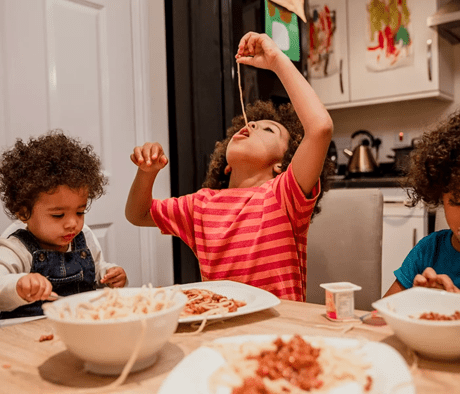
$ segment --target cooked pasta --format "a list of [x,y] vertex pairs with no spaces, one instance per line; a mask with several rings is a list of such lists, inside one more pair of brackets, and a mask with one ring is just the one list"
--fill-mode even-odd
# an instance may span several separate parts
[[131,354],[122,371],[116,380],[108,385],[91,389],[87,388],[77,391],[78,393],[91,394],[107,393],[122,385],[126,379],[137,359],[146,334],[147,328],[146,318],[148,314],[154,313],[174,306],[174,296],[179,289],[176,287],[170,291],[160,288],[153,288],[151,284],[148,286],[142,286],[141,291],[132,296],[122,296],[117,288],[106,288],[95,297],[88,302],[81,303],[71,308],[68,302],[63,304],[62,308],[58,308],[52,303],[48,303],[44,305],[49,313],[62,320],[71,319],[98,321],[118,319],[133,316],[139,316],[140,334],[136,341]]
[[356,382],[365,391],[369,391],[372,386],[372,379],[368,372],[370,364],[364,361],[356,349],[346,348],[340,349],[321,343],[314,347],[298,335],[294,335],[287,343],[280,338],[270,343],[244,343],[240,345],[230,344],[215,344],[209,345],[221,352],[227,362],[224,366],[218,369],[210,378],[209,382],[210,392],[219,392],[219,387],[226,386],[231,388],[233,394],[244,394],[254,392],[267,392],[271,394],[284,393],[298,394],[310,392],[325,392],[335,387],[350,382]]
[[241,82],[240,65],[241,64],[237,62],[237,66],[238,82],[240,96],[240,100],[242,108],[242,111],[245,122],[245,124],[248,130],[249,130],[249,126],[245,110],[244,106],[243,95],[242,87]]
[[189,298],[181,314],[181,318],[196,315],[200,315],[204,314],[208,315],[213,314],[224,314],[237,311],[238,308],[246,305],[245,301],[239,301],[225,297],[225,296],[218,294],[206,289],[192,288],[194,289],[186,289],[181,291]]
[[175,291],[167,291],[161,288],[154,289],[150,284],[148,287],[143,286],[140,292],[132,296],[122,296],[117,288],[106,288],[96,297],[87,302],[83,302],[72,308],[67,302],[59,309],[52,304],[47,305],[49,311],[56,315],[61,319],[99,320],[118,319],[133,316],[133,315],[144,316],[170,307],[175,304],[173,300]]

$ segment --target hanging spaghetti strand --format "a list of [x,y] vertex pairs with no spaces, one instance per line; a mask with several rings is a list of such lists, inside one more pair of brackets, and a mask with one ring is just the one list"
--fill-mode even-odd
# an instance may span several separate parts
[[240,64],[241,63],[237,62],[237,67],[238,81],[240,96],[240,101],[241,103],[243,116],[245,121],[245,124],[248,130],[249,130],[249,126],[245,110],[244,104],[242,87],[241,83]]

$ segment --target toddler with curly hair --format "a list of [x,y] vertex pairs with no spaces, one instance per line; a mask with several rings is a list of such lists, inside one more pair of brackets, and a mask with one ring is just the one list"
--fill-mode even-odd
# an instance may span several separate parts
[[178,236],[193,250],[198,259],[203,280],[232,280],[263,288],[281,298],[305,302],[307,275],[307,233],[313,212],[319,212],[318,202],[326,186],[327,173],[331,166],[324,166],[333,128],[332,119],[307,81],[288,58],[267,35],[250,32],[241,39],[236,57],[239,63],[270,70],[276,73],[288,93],[291,103],[277,108],[270,102],[257,102],[247,108],[248,125],[241,115],[235,118],[226,139],[216,144],[203,188],[192,194],[160,201],[152,198],[152,188],[157,174],[168,162],[161,146],[157,143],[147,143],[134,149],[131,159],[138,169],[129,194],[125,211],[128,221],[139,226],[157,226],[163,233]]
[[396,280],[385,294],[387,296],[414,286],[419,286],[443,289],[450,292],[460,293],[460,281],[460,110],[439,124],[437,129],[423,134],[421,141],[411,154],[410,166],[407,176],[406,186],[411,205],[414,206],[421,202],[433,208],[442,205],[449,228],[432,233],[420,240],[407,256],[399,269],[395,271]]
[[0,319],[43,315],[42,304],[57,295],[65,296],[95,289],[97,283],[115,287],[123,287],[126,283],[126,273],[121,267],[105,262],[97,239],[88,226],[84,224],[84,217],[92,200],[100,198],[108,181],[102,172],[100,160],[90,145],[82,146],[78,140],[68,137],[60,130],[54,130],[37,138],[31,138],[26,142],[18,139],[13,147],[3,152],[0,163],[0,195],[5,211],[10,218],[18,220],[6,229],[0,238]]

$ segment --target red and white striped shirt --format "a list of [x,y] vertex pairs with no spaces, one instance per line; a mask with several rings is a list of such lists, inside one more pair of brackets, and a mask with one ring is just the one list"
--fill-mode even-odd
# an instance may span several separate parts
[[313,190],[311,199],[307,199],[294,177],[291,164],[286,171],[259,187],[249,188],[235,188],[218,190],[202,189],[195,193],[176,198],[152,201],[151,214],[153,220],[162,232],[180,237],[194,252],[198,259],[203,280],[233,280],[264,289],[283,299],[302,301],[306,300],[307,242],[307,234],[313,209],[320,190],[319,181]]

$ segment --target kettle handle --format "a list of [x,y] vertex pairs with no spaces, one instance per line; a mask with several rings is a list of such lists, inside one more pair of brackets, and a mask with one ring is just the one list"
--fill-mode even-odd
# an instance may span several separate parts
[[353,139],[358,135],[363,134],[370,138],[371,142],[371,146],[374,146],[374,138],[370,132],[366,130],[357,130],[351,135],[351,139]]

